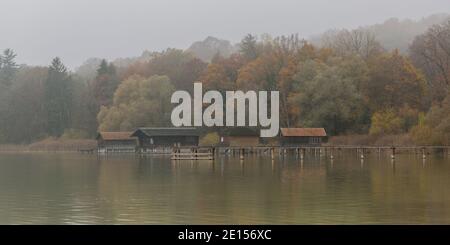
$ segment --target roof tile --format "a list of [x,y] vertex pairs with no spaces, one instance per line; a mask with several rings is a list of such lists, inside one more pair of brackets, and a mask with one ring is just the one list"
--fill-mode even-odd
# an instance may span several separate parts
[[134,140],[135,138],[136,137],[131,137],[132,132],[99,132],[99,135],[96,137],[99,138],[100,136],[105,140]]
[[323,137],[327,136],[326,132],[324,128],[281,128],[281,135],[287,137],[303,136],[308,137]]

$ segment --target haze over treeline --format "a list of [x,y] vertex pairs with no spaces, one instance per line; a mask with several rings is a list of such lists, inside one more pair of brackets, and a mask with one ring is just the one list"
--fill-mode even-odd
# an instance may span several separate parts
[[[195,42],[186,49],[167,48],[162,51],[145,51],[139,56],[114,59],[91,58],[73,72],[65,66],[65,60],[58,56],[49,61],[47,66],[19,65],[18,59],[22,54],[9,47],[4,48],[0,58],[0,143],[28,143],[50,137],[70,139],[79,138],[93,138],[98,130],[107,131],[128,130],[148,126],[170,126],[170,114],[173,106],[169,98],[175,90],[191,90],[194,82],[201,81],[205,89],[225,90],[280,90],[280,123],[282,127],[324,127],[330,135],[362,134],[371,136],[375,139],[388,135],[400,135],[410,144],[450,144],[450,20],[447,14],[437,14],[416,21],[390,19],[377,25],[360,25],[354,29],[332,29],[307,40],[296,34],[276,36],[267,34],[260,35],[246,34],[236,43],[209,36],[202,41]],[[214,138],[218,129],[207,129],[208,138]]]
[[154,0],[148,1],[132,0],[2,0],[0,6],[0,23],[1,28],[0,49],[11,48],[18,52],[17,62],[32,65],[47,65],[53,57],[59,56],[70,70],[73,70],[89,57],[105,58],[111,60],[121,57],[139,56],[143,50],[160,51],[169,47],[181,49],[186,49],[194,42],[212,36],[227,40],[233,44],[237,43],[248,33],[259,35],[267,33],[273,36],[287,35],[295,33],[306,39],[331,29],[349,29],[381,23],[390,18],[407,19],[417,21],[424,17],[450,9],[450,2],[446,0],[343,0],[336,1],[326,0],[214,0]]

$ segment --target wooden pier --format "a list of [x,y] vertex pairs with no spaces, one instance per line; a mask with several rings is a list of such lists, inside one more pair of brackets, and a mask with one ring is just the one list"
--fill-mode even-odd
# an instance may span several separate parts
[[214,160],[215,152],[215,148],[213,147],[174,147],[172,152],[171,155],[171,160]]
[[349,153],[353,152],[359,158],[363,160],[368,155],[372,155],[376,154],[377,156],[388,155],[391,159],[395,159],[398,154],[410,154],[419,155],[425,160],[429,154],[438,153],[445,155],[450,155],[450,146],[350,146],[346,145],[344,146],[251,146],[247,147],[243,146],[225,147],[227,146],[194,147],[173,148],[171,160],[214,160],[217,155],[227,155],[238,156],[243,161],[247,155],[263,155],[270,156],[272,160],[277,156],[281,156],[290,154],[294,154],[303,160],[308,155],[312,155],[334,159],[343,153],[344,151]]

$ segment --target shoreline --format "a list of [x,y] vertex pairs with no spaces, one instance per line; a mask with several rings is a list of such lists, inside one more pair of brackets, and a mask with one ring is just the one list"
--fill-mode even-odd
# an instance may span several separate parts
[[[284,146],[276,145],[238,146],[233,147],[215,146],[198,146],[201,147],[232,148],[243,148],[247,149],[256,148],[288,148],[292,149],[299,148],[310,148],[319,147],[325,149],[347,149],[351,148],[355,149],[359,148],[368,150],[382,148],[386,149],[394,147],[406,149],[407,148],[420,150],[421,148],[432,149],[440,148],[449,151],[450,146],[442,145],[417,145],[412,142],[408,135],[386,135],[377,137],[370,135],[346,135],[344,136],[333,136],[329,138],[328,142],[324,143],[320,146]],[[93,139],[64,139],[49,138],[29,144],[0,144],[0,153],[7,152],[20,152],[41,153],[64,152],[70,153],[92,151],[90,152],[96,153],[97,145],[97,141]]]
[[29,144],[0,144],[0,152],[78,152],[84,149],[92,149],[97,147],[97,144],[95,140],[87,139],[56,139],[51,138],[45,139],[40,141]]

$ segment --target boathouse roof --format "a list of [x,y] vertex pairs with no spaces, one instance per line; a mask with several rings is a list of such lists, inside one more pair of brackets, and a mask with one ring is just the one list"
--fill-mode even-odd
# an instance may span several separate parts
[[139,128],[135,131],[133,132],[131,136],[138,136],[139,134],[143,134],[150,137],[153,136],[198,136],[201,134],[200,133],[196,128],[192,127],[174,127],[168,128],[152,127],[149,127],[145,128]]
[[99,132],[97,136],[97,139],[101,138],[104,140],[135,140],[135,138],[130,135],[134,132],[125,131],[127,132],[121,131],[123,132]]
[[326,132],[324,128],[281,128],[281,135],[285,137],[325,137],[327,136]]
[[222,129],[221,136],[230,136],[237,137],[235,136],[248,137],[259,137],[260,133],[259,132],[256,128],[242,127],[232,127],[228,128]]

